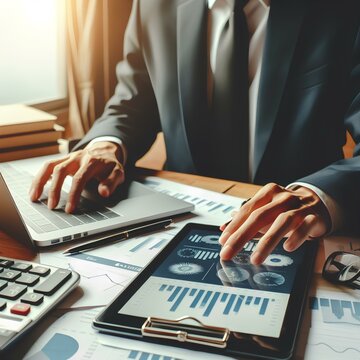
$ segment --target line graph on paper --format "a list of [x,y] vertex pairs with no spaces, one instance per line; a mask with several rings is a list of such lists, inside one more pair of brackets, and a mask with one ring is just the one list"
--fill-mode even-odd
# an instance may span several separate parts
[[71,270],[75,271],[80,274],[81,277],[78,292],[80,296],[75,302],[71,303],[71,299],[65,300],[61,305],[62,309],[67,307],[76,308],[94,306],[101,306],[106,305],[116,297],[138,272],[124,270],[120,268],[112,267],[74,257],[66,257],[60,254],[51,254],[51,257],[44,257],[40,260],[44,265],[48,263]]
[[83,269],[78,269],[70,263],[68,263],[68,269],[73,271],[78,272],[82,279],[86,279],[89,281],[93,280],[96,281],[102,280],[104,285],[103,291],[104,290],[105,291],[109,290],[115,286],[118,286],[123,287],[127,284],[127,279],[125,280],[122,278],[119,282],[118,276],[115,275],[110,273],[101,273],[94,275],[85,275],[82,270]]

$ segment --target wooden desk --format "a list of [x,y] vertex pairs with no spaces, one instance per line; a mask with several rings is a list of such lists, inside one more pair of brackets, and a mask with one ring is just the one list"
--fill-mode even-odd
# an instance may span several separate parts
[[[255,185],[236,182],[227,180],[217,179],[193,175],[164,171],[155,171],[144,169],[138,169],[138,175],[147,175],[158,176],[170,180],[185,184],[234,196],[245,198],[245,199],[253,196],[260,187]],[[32,261],[36,261],[37,254],[19,242],[0,231],[0,256],[5,256]],[[314,272],[321,272],[322,265],[324,261],[324,250],[321,242],[319,254]]]

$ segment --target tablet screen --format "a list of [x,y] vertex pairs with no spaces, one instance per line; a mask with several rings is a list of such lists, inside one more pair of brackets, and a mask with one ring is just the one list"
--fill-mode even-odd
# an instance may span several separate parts
[[275,338],[279,337],[298,266],[302,263],[305,252],[302,247],[291,254],[284,251],[282,241],[261,266],[250,265],[250,256],[257,244],[256,240],[249,241],[238,255],[231,261],[221,261],[219,255],[221,248],[218,242],[221,232],[217,230],[189,229],[173,250],[118,312],[119,314],[145,317],[152,316],[169,319],[176,319],[185,315],[194,317],[208,325],[226,327],[232,331]]

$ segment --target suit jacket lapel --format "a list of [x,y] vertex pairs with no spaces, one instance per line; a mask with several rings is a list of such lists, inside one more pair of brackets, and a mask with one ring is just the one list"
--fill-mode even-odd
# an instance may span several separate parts
[[273,0],[271,4],[263,56],[260,84],[258,98],[255,142],[254,161],[254,172],[255,176],[269,141],[278,112],[293,56],[301,26],[307,2],[306,0]]
[[207,91],[207,0],[189,0],[179,6],[177,12],[177,65],[179,84],[179,91],[180,103],[182,110],[182,115],[189,143],[195,163],[197,158],[199,158],[198,165],[205,160],[202,152],[206,150],[200,140],[206,137],[203,132],[206,127]]

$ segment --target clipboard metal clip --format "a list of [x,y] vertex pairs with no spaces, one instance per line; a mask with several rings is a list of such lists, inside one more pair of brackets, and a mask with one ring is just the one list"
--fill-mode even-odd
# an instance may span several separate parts
[[[153,337],[158,338],[176,340],[180,342],[185,342],[220,348],[224,348],[227,346],[227,342],[230,335],[230,330],[226,328],[212,326],[206,325],[194,317],[185,316],[174,320],[152,317],[148,317],[142,326],[141,331],[143,336]],[[192,325],[184,322],[189,320],[196,323],[196,325]]]

